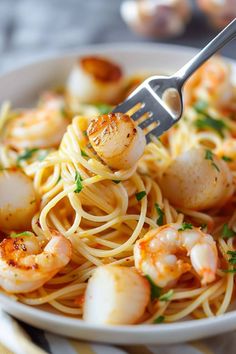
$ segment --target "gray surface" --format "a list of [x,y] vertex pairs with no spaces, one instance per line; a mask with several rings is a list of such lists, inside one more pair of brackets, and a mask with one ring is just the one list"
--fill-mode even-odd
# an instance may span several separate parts
[[[119,11],[121,0],[0,0],[0,71],[7,70],[19,65],[49,54],[59,53],[66,50],[79,48],[81,45],[89,43],[100,43],[107,42],[111,43],[120,42],[131,42],[149,41],[132,33],[123,22],[120,16]],[[214,36],[215,32],[207,26],[206,19],[194,9],[193,18],[184,35],[175,39],[171,39],[165,42],[169,43],[182,44],[190,46],[201,47],[209,41]],[[236,59],[236,40],[223,49],[224,54]]]

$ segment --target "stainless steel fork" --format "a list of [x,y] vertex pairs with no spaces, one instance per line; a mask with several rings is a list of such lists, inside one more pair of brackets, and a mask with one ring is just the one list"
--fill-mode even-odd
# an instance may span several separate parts
[[119,104],[113,111],[114,113],[118,112],[125,113],[131,112],[131,116],[144,131],[148,142],[150,141],[152,135],[159,136],[177,122],[181,118],[183,110],[182,89],[185,82],[199,67],[222,47],[236,36],[236,18],[225,28],[206,46],[179,70],[173,75],[169,77],[165,76],[152,76],[147,79],[134,90],[123,103]]

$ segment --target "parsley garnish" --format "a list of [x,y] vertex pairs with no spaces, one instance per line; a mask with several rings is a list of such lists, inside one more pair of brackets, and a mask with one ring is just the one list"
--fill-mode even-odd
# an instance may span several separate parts
[[198,101],[193,107],[196,111],[198,113],[202,115],[201,117],[197,119],[194,123],[195,124],[197,128],[202,129],[206,128],[210,128],[216,131],[222,138],[224,137],[223,130],[228,128],[224,121],[219,119],[216,119],[212,117],[205,111],[207,107],[207,103],[203,101]]
[[235,232],[231,229],[229,228],[227,224],[225,224],[223,225],[222,234],[222,238],[230,238],[236,236],[236,232]]
[[183,231],[188,229],[192,229],[193,227],[193,225],[191,223],[183,222],[181,228],[178,229],[178,231]]
[[157,225],[161,226],[163,225],[163,221],[164,213],[162,209],[160,208],[159,204],[155,203],[155,208],[158,215],[157,222],[156,220]]
[[118,184],[122,181],[118,180],[112,180],[112,182],[116,183],[114,184]]
[[85,151],[81,149],[81,155],[84,157],[88,157],[88,156]]
[[204,110],[208,107],[208,103],[205,101],[201,100],[197,102],[193,107],[198,113],[202,113],[206,111]]
[[97,104],[96,106],[99,111],[99,112],[101,115],[104,114],[109,114],[107,113],[111,112],[112,108],[113,107],[107,104]]
[[159,316],[152,322],[155,324],[159,324],[164,322],[165,318],[164,316]]
[[161,293],[161,288],[155,284],[149,275],[147,275],[145,276],[148,281],[149,281],[151,289],[151,300],[153,300],[160,297]]
[[160,296],[159,299],[161,301],[168,301],[170,300],[174,293],[173,289],[170,290],[166,293]]
[[202,224],[201,223],[200,228],[203,229],[207,228],[208,225],[206,224]]
[[137,201],[139,201],[145,197],[146,196],[146,192],[145,191],[141,191],[135,194]]
[[17,162],[20,162],[24,160],[30,159],[33,155],[34,153],[38,151],[38,148],[34,148],[30,149],[26,148],[28,149],[25,149],[25,151],[17,157]]
[[222,159],[227,162],[232,162],[233,160],[233,159],[229,157],[224,155],[223,157],[222,155]]
[[87,131],[85,131],[87,130],[83,131],[83,134],[86,138],[87,136]]
[[41,151],[37,158],[39,162],[40,161],[41,162],[42,161],[46,158],[49,153],[49,151],[48,150],[44,150],[42,151]]
[[206,160],[210,160],[211,162],[211,164],[219,173],[220,171],[219,167],[215,164],[213,157],[213,155],[212,151],[207,149],[205,152],[205,158]]
[[83,186],[81,182],[82,182],[82,178],[80,174],[79,174],[77,170],[75,174],[75,179],[76,189],[73,191],[76,193],[80,193],[83,188]]
[[15,238],[25,236],[30,236],[33,234],[31,232],[25,231],[26,232],[16,233],[11,233],[10,236],[11,238]]
[[236,265],[236,251],[227,251],[227,254],[231,256],[232,257],[228,259],[230,260],[228,260],[231,265]]

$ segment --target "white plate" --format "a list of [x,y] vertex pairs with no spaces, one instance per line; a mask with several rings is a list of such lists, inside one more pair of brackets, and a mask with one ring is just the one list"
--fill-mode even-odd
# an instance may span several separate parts
[[[109,45],[85,47],[77,53],[65,55],[40,61],[0,76],[0,102],[4,100],[10,100],[14,106],[24,106],[30,104],[42,90],[64,81],[72,65],[77,57],[84,54],[93,54],[98,53],[114,59],[124,68],[125,73],[130,74],[140,71],[149,72],[165,72],[172,73],[183,65],[196,52],[194,49],[177,46],[157,45],[151,44],[127,45]],[[0,303],[4,310],[20,320],[39,328],[63,335],[81,339],[111,343],[140,344],[154,344],[175,343],[214,335],[236,329],[236,311],[229,312],[219,317],[199,320],[192,320],[169,324],[129,326],[97,326],[88,324],[78,319],[66,317],[45,310],[32,307],[19,303],[4,295],[0,295]],[[236,63],[232,62],[236,74]]]

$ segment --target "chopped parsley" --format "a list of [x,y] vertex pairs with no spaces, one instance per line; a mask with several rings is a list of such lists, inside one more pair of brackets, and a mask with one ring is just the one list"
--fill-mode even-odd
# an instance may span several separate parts
[[207,149],[206,148],[205,154],[205,158],[206,160],[210,160],[211,162],[211,164],[219,173],[220,171],[219,167],[215,164],[213,157],[213,154],[211,150]]
[[232,268],[222,270],[223,272],[228,273],[236,273],[236,266],[235,268],[236,262],[236,251],[227,251],[227,253],[231,258],[228,259],[229,264],[233,266]]
[[158,215],[157,222],[156,220],[157,225],[162,226],[163,224],[164,213],[162,209],[160,207],[158,203],[155,203],[155,208]]
[[191,223],[183,222],[181,228],[178,229],[178,231],[184,231],[188,229],[192,229],[193,227],[193,225]]
[[86,138],[87,136],[87,131],[85,131],[87,130],[83,131],[83,134]]
[[25,236],[32,236],[32,233],[27,231],[19,233],[11,233],[10,236],[11,238],[15,238]]
[[230,256],[232,257],[228,259],[230,260],[228,260],[231,265],[236,265],[236,251],[227,251],[227,254]]
[[88,157],[88,156],[85,151],[81,149],[81,155],[84,157]]
[[118,180],[112,180],[112,182],[116,183],[114,184],[118,184],[122,181]]
[[159,324],[164,322],[165,318],[164,316],[159,316],[152,322],[155,324]]
[[222,238],[230,238],[236,236],[236,232],[235,232],[230,228],[229,228],[227,224],[225,224],[223,225],[222,234]]
[[76,193],[80,193],[83,188],[83,186],[81,182],[82,182],[82,178],[80,174],[79,175],[78,171],[76,171],[75,176],[75,181],[76,187],[74,191]]
[[192,107],[199,113],[204,113],[207,107],[208,107],[208,103],[206,101],[200,100]]
[[232,162],[233,160],[233,159],[229,157],[224,155],[223,157],[222,155],[222,159],[227,162]]
[[202,101],[198,101],[193,107],[197,113],[201,115],[194,123],[197,128],[202,129],[209,128],[215,130],[223,139],[224,135],[223,131],[228,128],[224,121],[220,119],[216,119],[210,116],[206,111],[207,106],[208,106],[207,102]]
[[17,162],[19,162],[29,159],[33,156],[34,153],[38,151],[38,148],[34,148],[30,149],[26,148],[24,152],[17,157]]
[[47,150],[43,150],[42,152],[41,150],[37,158],[39,162],[40,161],[41,162],[42,161],[46,158],[49,153],[49,151]]
[[155,284],[149,275],[147,275],[145,276],[148,281],[149,281],[151,289],[151,300],[153,300],[159,298],[161,295],[161,288]]
[[137,201],[139,201],[143,199],[146,195],[146,192],[145,191],[141,191],[135,194]]
[[102,116],[102,114],[107,114],[111,112],[112,108],[112,106],[107,104],[97,104],[96,107],[99,111],[99,112]]
[[202,224],[201,223],[200,228],[203,229],[207,228],[208,225],[206,224]]
[[170,300],[174,293],[173,289],[170,290],[166,293],[160,296],[159,299],[161,301],[168,301]]

